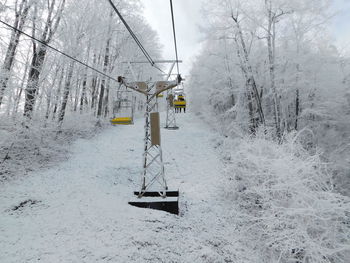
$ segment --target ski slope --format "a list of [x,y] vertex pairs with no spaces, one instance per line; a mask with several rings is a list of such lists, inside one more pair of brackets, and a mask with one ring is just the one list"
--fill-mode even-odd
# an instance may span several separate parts
[[[224,216],[227,209],[222,201],[220,181],[223,177],[223,165],[214,149],[212,140],[216,135],[204,122],[191,113],[177,114],[178,131],[169,131],[162,128],[162,145],[169,189],[180,189],[180,217],[161,211],[133,207],[126,204],[132,195],[132,190],[138,190],[142,159],[144,121],[140,119],[132,126],[124,126],[112,127],[90,140],[79,140],[71,146],[72,156],[65,162],[52,169],[33,173],[26,177],[0,186],[0,262],[174,262],[233,262],[235,250],[231,241],[230,231]],[[26,200],[31,200],[14,211],[13,208]]]

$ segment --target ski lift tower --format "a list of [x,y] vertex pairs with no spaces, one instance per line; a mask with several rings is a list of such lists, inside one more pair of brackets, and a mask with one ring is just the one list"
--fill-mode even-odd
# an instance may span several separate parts
[[[174,100],[174,95],[172,89],[168,89],[170,90],[167,90],[166,98],[167,102],[166,122],[166,124],[164,128],[171,130],[176,130],[180,128],[176,125],[175,110],[173,102]],[[169,80],[172,71],[175,65],[176,61],[174,61],[171,66],[171,67],[167,76],[167,80]]]
[[170,191],[167,184],[165,177],[164,165],[161,145],[160,126],[160,122],[159,113],[156,109],[156,98],[158,94],[172,89],[180,84],[182,80],[179,74],[175,80],[171,81],[167,80],[142,82],[141,81],[129,82],[123,77],[118,77],[118,82],[128,88],[138,92],[144,94],[146,99],[145,122],[144,152],[143,155],[143,168],[141,176],[141,186],[139,191],[135,191],[133,200],[128,203],[133,206],[163,210],[171,213],[178,214],[179,210],[178,203],[178,198],[179,194],[178,190]]

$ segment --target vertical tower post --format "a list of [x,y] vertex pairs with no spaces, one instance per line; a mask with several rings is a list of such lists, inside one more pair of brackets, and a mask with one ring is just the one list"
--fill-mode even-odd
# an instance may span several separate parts
[[[172,90],[167,90],[167,98],[166,96],[167,101],[167,105],[166,122],[165,128],[175,130],[180,128],[176,125],[175,111],[173,103],[174,96]],[[173,62],[169,71],[166,79],[169,80],[172,71],[174,67],[176,62]]]
[[128,203],[134,206],[161,210],[176,214],[179,214],[179,207],[178,202],[179,194],[179,190],[169,191],[167,185],[165,178],[165,174],[163,158],[161,145],[159,112],[156,109],[156,99],[157,95],[175,87],[183,80],[179,74],[175,81],[158,81],[151,84],[146,82],[137,82],[127,83],[123,77],[118,77],[118,82],[125,85],[129,89],[136,91],[145,95],[146,99],[145,124],[144,128],[145,133],[144,142],[143,167],[141,177],[141,190],[134,192],[135,198]]
[[167,186],[164,173],[164,165],[162,156],[162,152],[160,140],[159,114],[156,110],[157,102],[156,104],[155,92],[156,91],[152,92],[153,89],[156,90],[155,83],[147,89],[146,101],[145,122],[144,152],[143,155],[143,170],[142,177],[141,190],[138,195],[139,197],[143,196],[145,192],[150,191],[158,191],[162,197],[166,195]]
[[176,125],[175,110],[173,103],[174,96],[172,91],[167,91],[167,105],[166,120],[166,124],[165,128],[175,130],[180,128]]

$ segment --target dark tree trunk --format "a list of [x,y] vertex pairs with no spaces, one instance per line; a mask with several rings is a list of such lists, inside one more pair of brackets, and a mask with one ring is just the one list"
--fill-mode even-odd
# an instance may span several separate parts
[[[97,97],[97,86],[98,78],[95,74],[92,79],[91,86],[91,98],[92,96],[91,103],[91,109],[93,109],[95,108],[95,104]],[[96,54],[94,54],[93,59],[93,65],[96,66],[98,62],[97,63],[97,58]]]
[[28,79],[28,84],[27,84],[25,100],[24,112],[24,116],[30,118],[32,117],[32,115],[36,99],[36,97],[39,87],[39,80],[46,54],[46,47],[40,44],[39,48],[39,52],[34,52]]
[[74,107],[73,111],[76,112],[78,107],[79,101],[79,96],[81,85],[81,80],[78,80],[78,84],[76,86],[76,90],[74,98]]
[[109,92],[110,84],[110,80],[107,81],[106,94],[104,104],[104,117],[107,117],[109,112],[109,106],[108,108],[109,98]]
[[298,130],[298,120],[300,112],[300,103],[299,90],[297,87],[296,92],[295,107],[295,130]]
[[64,68],[62,67],[60,76],[57,90],[55,98],[55,102],[53,112],[52,118],[53,120],[55,119],[58,107],[59,99],[61,95],[61,89],[63,81],[64,75]]
[[73,74],[74,66],[74,62],[71,62],[70,66],[69,67],[68,75],[66,80],[64,88],[62,101],[61,108],[59,113],[59,117],[58,119],[59,123],[61,123],[63,122],[66,111],[66,108],[70,91],[71,81]]
[[[235,38],[235,42],[237,47],[237,54],[241,62],[241,68],[243,73],[246,80],[248,90],[246,94],[248,95],[248,100],[253,104],[250,106],[248,105],[249,110],[255,111],[250,114],[250,118],[251,125],[255,125],[255,129],[251,128],[251,130],[255,130],[252,132],[254,133],[259,124],[259,123],[265,125],[265,118],[262,106],[260,94],[258,90],[254,75],[253,70],[250,64],[248,51],[247,46],[244,39],[243,33],[237,18],[232,16],[232,18],[235,23],[237,28],[239,41]],[[257,107],[254,110],[254,104]],[[240,52],[240,48],[242,49],[242,53]],[[256,118],[256,112],[258,115]]]
[[[39,81],[43,66],[46,55],[47,49],[44,44],[48,44],[51,40],[57,29],[60,22],[62,13],[65,5],[65,0],[61,0],[55,15],[54,13],[56,0],[47,1],[48,7],[47,13],[47,17],[44,28],[41,35],[40,39],[43,43],[37,44],[33,41],[33,57],[27,83],[25,101],[24,112],[24,116],[28,118],[32,118],[34,106],[39,88]],[[35,24],[36,12],[34,15],[33,32],[32,34],[35,35]]]
[[82,85],[82,91],[80,99],[80,113],[82,113],[84,106],[84,101],[86,97],[86,93],[87,79],[87,73],[85,72]]
[[[86,105],[88,104],[87,97],[87,78],[88,80],[87,71],[87,67],[84,72],[84,74],[82,84],[82,88],[80,100],[80,104],[79,109],[80,113],[82,113],[84,109],[84,105]],[[88,54],[89,56],[89,51]]]
[[[101,116],[103,111],[104,96],[105,90],[106,86],[105,88],[106,82],[105,77],[104,77],[101,82],[101,85],[99,97],[98,109],[97,116]],[[107,41],[105,50],[104,63],[104,74],[105,72],[106,74],[109,63],[109,48],[111,39],[109,38]]]

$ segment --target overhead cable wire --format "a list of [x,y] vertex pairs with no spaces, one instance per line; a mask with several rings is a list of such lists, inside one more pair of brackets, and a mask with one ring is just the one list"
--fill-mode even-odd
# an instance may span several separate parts
[[149,54],[143,46],[128,24],[123,17],[115,5],[112,0],[108,0],[110,4],[122,22],[126,28],[137,44],[149,62],[150,62],[153,66],[154,62]]
[[151,65],[160,71],[164,73],[165,73],[164,71],[157,66],[152,58],[139,40],[126,21],[121,14],[112,0],[108,0],[114,10],[126,28],[130,34],[133,38],[136,43],[139,47],[144,55]]
[[171,13],[172,21],[173,33],[174,41],[175,51],[177,67],[177,71],[178,75],[180,74],[179,71],[179,67],[178,54],[177,47],[176,34],[175,25],[174,16],[173,5],[172,0],[170,0]]
[[86,67],[108,78],[117,82],[118,82],[118,80],[91,66],[86,63],[83,62],[66,53],[61,51],[54,47],[22,31],[5,22],[1,20],[0,19],[0,23],[1,23],[14,30],[34,40],[47,47],[64,56]]

